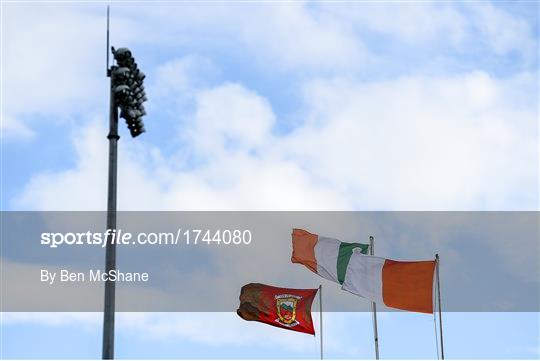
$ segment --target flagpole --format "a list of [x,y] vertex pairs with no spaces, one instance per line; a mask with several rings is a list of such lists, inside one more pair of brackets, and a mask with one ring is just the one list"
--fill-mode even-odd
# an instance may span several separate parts
[[[374,344],[375,346],[375,357],[377,361],[379,358],[378,334],[377,320],[376,307],[376,303],[374,302],[373,301],[371,305],[373,317]],[[369,240],[370,255],[374,256],[374,237],[370,235]]]
[[441,352],[441,359],[444,360],[444,352],[443,333],[442,320],[441,299],[440,286],[439,265],[439,256],[440,255],[436,254],[436,267],[437,287],[438,301],[439,323],[440,332]]
[[322,301],[322,285],[320,285],[319,288],[319,296],[320,316],[320,359],[323,360],[323,320]]

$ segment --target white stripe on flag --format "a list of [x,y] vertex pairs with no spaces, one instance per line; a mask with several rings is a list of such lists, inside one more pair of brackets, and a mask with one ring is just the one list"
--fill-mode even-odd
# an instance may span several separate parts
[[319,236],[314,252],[317,263],[317,273],[321,276],[331,281],[338,282],[337,271],[337,261],[339,250],[340,245],[340,241],[336,239],[324,237]]
[[355,249],[350,259],[342,288],[342,289],[365,298],[384,305],[382,293],[382,269],[385,262],[384,258],[362,255],[359,249]]

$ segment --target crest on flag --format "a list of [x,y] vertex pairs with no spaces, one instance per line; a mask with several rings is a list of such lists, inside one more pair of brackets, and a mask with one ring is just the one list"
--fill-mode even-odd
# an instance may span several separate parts
[[294,327],[300,323],[296,320],[296,309],[298,301],[303,297],[299,296],[288,294],[284,294],[275,296],[278,319],[274,320],[284,326],[289,327]]

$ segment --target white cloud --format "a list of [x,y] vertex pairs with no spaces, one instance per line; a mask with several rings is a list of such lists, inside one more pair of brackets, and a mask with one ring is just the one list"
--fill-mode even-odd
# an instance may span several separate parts
[[106,190],[107,174],[107,145],[105,136],[106,132],[105,128],[96,121],[93,121],[85,128],[72,135],[73,146],[77,156],[77,164],[75,168],[56,172],[47,172],[36,175],[26,184],[22,193],[14,202],[15,206],[19,209],[75,210],[93,210],[106,208],[106,196],[102,193]]
[[151,91],[148,91],[156,98],[174,98],[174,101],[188,101],[194,96],[195,91],[200,90],[205,86],[205,80],[218,74],[219,70],[211,60],[202,56],[192,55],[188,55],[177,59],[171,60],[159,66],[154,72],[151,82]]
[[[195,92],[195,109],[184,148],[198,164],[187,166],[174,157],[163,157],[158,149],[141,143],[121,143],[119,178],[119,208],[124,209],[222,209],[311,210],[315,209],[468,210],[534,209],[539,197],[536,191],[538,169],[530,166],[538,163],[536,129],[537,112],[527,104],[513,99],[528,88],[525,80],[497,79],[484,72],[479,71],[453,77],[408,77],[390,81],[362,83],[339,79],[321,79],[307,84],[304,89],[305,122],[286,135],[275,135],[272,128],[276,121],[273,110],[266,99],[238,84],[225,84]],[[14,204],[16,209],[104,209],[106,146],[103,129],[92,123],[81,135],[74,138],[79,159],[77,168],[62,172],[35,176]],[[89,191],[80,193],[81,186]]]
[[[436,47],[441,46],[449,50],[456,50],[461,53],[473,49],[481,49],[489,54],[503,55],[513,53],[520,55],[525,65],[530,65],[537,52],[538,42],[534,37],[535,29],[524,19],[517,17],[497,6],[488,2],[468,2],[459,4],[443,2],[390,3],[385,2],[376,4],[368,3],[359,3],[348,6],[337,6],[331,3],[322,3],[321,8],[331,13],[357,31],[359,36],[365,38],[365,31],[373,32],[387,35],[394,39],[398,39],[408,46],[411,52],[415,52],[418,46]],[[532,11],[538,10],[531,6]]]
[[[438,210],[475,209],[534,209],[539,198],[536,192],[537,176],[538,165],[536,120],[538,115],[535,108],[524,108],[508,100],[505,94],[520,93],[523,89],[510,87],[514,81],[498,80],[481,71],[454,77],[410,77],[379,83],[356,84],[347,80],[316,81],[305,87],[308,106],[312,111],[305,126],[298,129],[290,139],[288,151],[294,154],[319,177],[325,178],[330,182],[335,179],[335,186],[348,186],[349,194],[356,194],[355,208],[366,209]],[[522,191],[527,192],[530,201],[524,204]],[[295,145],[301,141],[303,146]]]
[[13,138],[19,140],[32,140],[35,136],[35,132],[27,125],[24,122],[15,120],[12,116],[2,116],[2,120],[0,125],[0,129],[2,138]]
[[452,46],[457,46],[467,36],[466,31],[467,18],[453,4],[421,2],[412,3],[386,2],[365,4],[357,3],[350,6],[336,6],[330,3],[325,3],[321,5],[324,10],[334,14],[354,28],[361,34],[365,30],[392,36],[404,42],[410,46],[435,42],[443,42],[448,43]]
[[[129,210],[162,210],[195,209],[199,210],[218,209],[224,210],[237,209],[323,209],[331,204],[336,207],[345,206],[345,202],[339,199],[332,190],[318,184],[292,160],[278,158],[271,149],[276,146],[271,131],[275,118],[269,103],[263,98],[239,85],[225,84],[211,89],[200,91],[195,97],[197,106],[194,115],[193,128],[189,129],[190,148],[195,148],[194,157],[202,159],[202,166],[187,170],[183,164],[177,164],[175,158],[165,159],[158,149],[134,143],[120,143],[123,148],[120,154],[118,175],[119,185],[119,208]],[[15,209],[72,210],[97,210],[105,208],[107,147],[103,123],[96,119],[73,137],[77,158],[77,168],[57,173],[46,173],[37,175],[31,179],[20,196],[12,202]]]
[[[265,63],[294,69],[311,68],[335,71],[337,69],[357,69],[366,63],[372,61],[372,56],[360,39],[336,17],[326,12],[311,8],[304,2],[292,2],[294,3],[266,4],[262,6],[252,7],[252,14],[239,21],[242,36],[255,54],[262,54]],[[238,13],[243,18],[244,14]]]
[[533,57],[537,57],[538,41],[533,38],[534,31],[526,21],[515,17],[487,2],[467,3],[467,9],[472,13],[472,26],[480,32],[494,51],[498,54],[504,54],[514,52],[521,55],[528,61]]
[[[379,34],[389,38],[388,44],[405,42],[411,52],[418,51],[415,44],[456,49],[459,57],[467,48],[485,47],[491,55],[521,54],[525,64],[533,64],[538,44],[529,23],[491,4],[468,4],[461,6],[450,4],[313,4],[306,2],[293,3],[205,5],[184,3],[157,6],[117,4],[112,8],[112,44],[128,44],[137,48],[150,46],[154,55],[166,50],[168,54],[176,47],[190,47],[206,54],[208,48],[221,52],[225,49],[235,49],[235,53],[269,72],[294,71],[296,75],[319,73],[336,74],[377,74],[389,67],[388,59],[381,59],[380,50],[394,49],[392,45],[381,49]],[[104,78],[104,41],[105,11],[101,5],[73,4],[62,5],[13,3],[4,5],[3,32],[3,62],[4,116],[10,121],[3,135],[27,139],[36,119],[22,121],[24,115],[48,114],[47,121],[59,122],[75,114],[107,108],[106,82]],[[153,90],[154,97],[168,92],[168,79],[175,78],[174,86],[183,86],[189,96],[188,87],[201,85],[186,77],[189,72],[212,73],[215,69],[208,57],[188,55],[182,59],[162,66],[155,74],[160,83]]]
[[203,91],[198,94],[196,100],[196,112],[194,118],[194,128],[190,133],[194,144],[200,152],[214,156],[218,155],[225,150],[240,151],[246,152],[255,148],[264,148],[272,141],[271,129],[275,122],[275,117],[269,103],[265,99],[237,84],[224,84],[212,89]]
[[3,19],[3,62],[5,109],[9,114],[26,113],[61,113],[78,108],[83,104],[85,108],[96,103],[95,95],[100,93],[100,75],[105,75],[105,50],[103,44],[103,28],[102,17],[84,11],[80,8],[60,8],[42,5],[5,4]]

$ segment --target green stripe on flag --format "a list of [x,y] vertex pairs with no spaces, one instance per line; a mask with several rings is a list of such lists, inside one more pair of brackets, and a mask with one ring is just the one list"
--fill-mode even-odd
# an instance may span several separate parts
[[342,285],[345,279],[345,276],[349,261],[352,255],[353,249],[360,248],[362,254],[368,254],[369,246],[368,244],[354,243],[341,242],[340,245],[337,260],[337,272],[338,282]]

